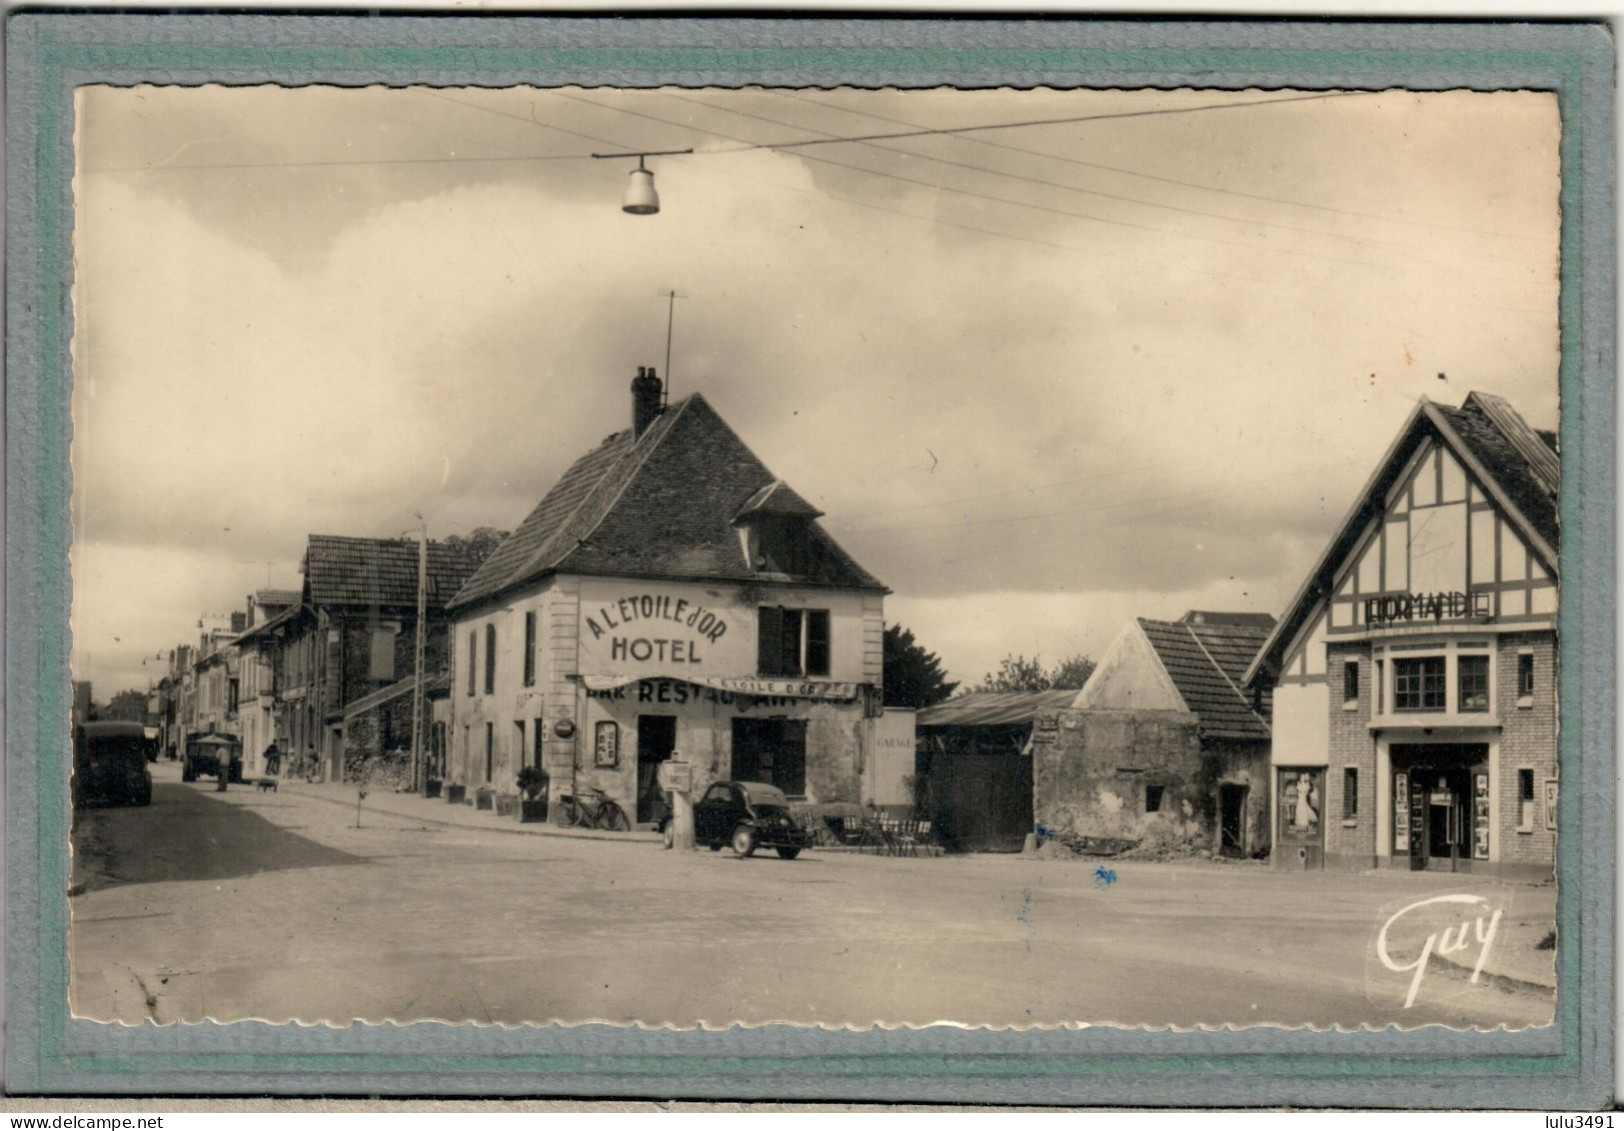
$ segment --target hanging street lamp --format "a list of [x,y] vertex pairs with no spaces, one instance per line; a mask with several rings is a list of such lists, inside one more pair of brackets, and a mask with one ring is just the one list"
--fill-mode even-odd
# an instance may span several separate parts
[[643,160],[648,157],[692,154],[693,148],[670,151],[651,151],[609,154],[590,154],[596,159],[638,158],[638,167],[631,172],[622,207],[623,212],[634,215],[653,215],[660,211],[659,198],[654,186],[654,173],[646,168]]

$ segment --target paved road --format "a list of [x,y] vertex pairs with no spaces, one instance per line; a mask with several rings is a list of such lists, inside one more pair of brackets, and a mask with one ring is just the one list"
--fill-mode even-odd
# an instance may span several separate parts
[[[658,847],[436,827],[407,818],[364,812],[313,796],[183,784],[161,765],[152,808],[85,813],[77,833],[72,992],[75,1013],[103,1020],[349,1020],[604,1021],[687,1025],[794,1021],[829,1025],[953,1021],[1008,1025],[1082,1022],[1185,1026],[1222,1023],[1534,1025],[1551,1021],[1551,995],[1512,982],[1472,985],[1462,973],[1428,971],[1412,1009],[1399,1006],[1410,978],[1374,967],[1370,950],[1381,907],[1463,888],[1445,876],[1286,876],[1252,865],[1177,866],[1119,863],[1108,886],[1084,863],[995,856],[900,860],[813,851],[796,861],[662,852]],[[1516,888],[1504,938],[1524,937],[1550,915],[1550,889]]]

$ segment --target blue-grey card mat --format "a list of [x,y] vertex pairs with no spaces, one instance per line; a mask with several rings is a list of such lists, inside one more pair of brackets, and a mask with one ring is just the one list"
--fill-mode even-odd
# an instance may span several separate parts
[[[470,18],[22,13],[7,26],[6,1086],[12,1094],[326,1094],[868,1100],[1066,1104],[1597,1108],[1611,1097],[1613,1045],[1614,456],[1613,43],[1603,26],[1578,24],[742,19]],[[1533,89],[1557,92],[1561,114],[1561,379],[1562,543],[1558,1008],[1554,1026],[1521,1032],[1124,1031],[824,1030],[637,1031],[601,1026],[508,1029],[430,1024],[333,1029],[257,1024],[122,1027],[71,1019],[67,1006],[68,824],[66,719],[69,714],[70,372],[75,87],[90,83],[793,86]]]

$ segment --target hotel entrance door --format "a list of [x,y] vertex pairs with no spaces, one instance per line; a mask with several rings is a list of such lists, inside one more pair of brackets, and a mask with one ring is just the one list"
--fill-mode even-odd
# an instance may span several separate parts
[[[1463,861],[1487,857],[1487,746],[1482,744],[1441,744],[1433,745],[1395,745],[1390,748],[1394,773],[1395,854],[1408,854],[1410,870],[1458,871]],[[1479,793],[1484,795],[1484,805],[1476,804]]]

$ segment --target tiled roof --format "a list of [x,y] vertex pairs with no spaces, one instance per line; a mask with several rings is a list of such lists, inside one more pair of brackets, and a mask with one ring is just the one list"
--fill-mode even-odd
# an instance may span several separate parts
[[1435,436],[1468,464],[1480,467],[1491,481],[1487,486],[1507,500],[1506,517],[1529,535],[1529,545],[1555,575],[1558,570],[1559,532],[1557,506],[1561,470],[1553,435],[1533,430],[1504,398],[1472,391],[1457,410],[1422,399],[1374,471],[1354,505],[1246,672],[1251,681],[1271,673],[1284,649],[1327,596],[1336,570],[1350,553],[1363,529],[1375,518],[1410,457],[1428,437]]
[[1152,621],[1141,617],[1137,622],[1190,711],[1197,716],[1202,737],[1248,740],[1267,740],[1271,734],[1264,718],[1252,710],[1250,698],[1243,689],[1243,678],[1248,665],[1270,633],[1272,617],[1265,623],[1236,624]]
[[809,518],[822,517],[823,512],[814,507],[781,480],[775,480],[755,493],[736,514],[736,521],[757,513],[799,516]]
[[[618,433],[575,462],[532,512],[486,561],[449,604],[453,609],[475,604],[558,571],[607,576],[660,577],[750,583],[763,580],[747,567],[733,519],[753,495],[775,482],[772,474],[697,393],[671,405],[637,438],[629,431]],[[814,522],[807,570],[793,581],[834,588],[884,589]]]
[[1434,406],[1522,513],[1524,517],[1553,549],[1558,548],[1557,497],[1560,485],[1560,466],[1556,451],[1501,398],[1473,392],[1459,409]]
[[264,589],[254,593],[254,601],[256,605],[263,607],[285,607],[299,603],[301,599],[301,593],[297,590],[271,589]]
[[302,607],[296,600],[291,606],[259,625],[246,631],[234,639],[233,643],[242,643],[262,635],[266,635],[288,623],[300,613]]
[[[344,705],[342,714],[346,719],[388,703],[413,691],[417,682],[417,676],[408,676],[402,679]],[[449,689],[449,673],[443,671],[428,674],[425,681],[425,698],[433,698]],[[424,722],[426,726],[430,721],[425,714]]]
[[915,728],[1030,725],[1037,715],[1062,710],[1070,706],[1079,693],[1075,688],[1037,692],[973,692],[921,709],[915,717]]
[[[305,559],[306,584],[311,605],[355,605],[406,608],[416,607],[420,544],[415,540],[375,539],[311,534]],[[427,603],[430,608],[442,608],[474,572],[474,562],[463,549],[432,541],[428,543]]]

